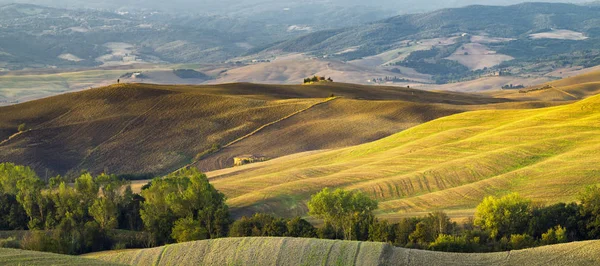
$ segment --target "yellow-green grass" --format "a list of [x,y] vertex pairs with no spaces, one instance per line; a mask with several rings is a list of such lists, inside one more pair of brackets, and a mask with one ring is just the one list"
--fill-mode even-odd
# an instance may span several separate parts
[[239,214],[250,214],[254,212],[267,212],[288,216],[306,214],[305,202],[315,193],[326,187],[362,191],[379,201],[379,214],[386,216],[419,214],[436,210],[447,210],[468,214],[486,196],[516,192],[539,203],[550,203],[574,201],[585,186],[600,184],[600,96],[595,96],[583,101],[563,106],[526,110],[489,110],[468,112],[438,119],[371,143],[345,148],[280,158],[272,161],[209,173],[213,185],[227,195],[229,205]]
[[16,249],[12,249],[0,248],[0,265],[17,265],[21,266],[26,265],[80,265],[84,266],[101,265],[125,265],[118,263],[98,260],[76,256],[61,255],[57,254],[31,251]]
[[596,265],[600,263],[600,259],[597,255],[600,250],[600,241],[577,242],[516,251],[481,254],[466,254],[437,252],[397,248],[385,243],[293,238],[278,238],[262,237],[260,238],[229,238],[191,242],[172,245],[150,249],[117,251],[85,255],[86,257],[109,262],[131,265]]
[[[360,144],[387,136],[414,125],[443,116],[472,109],[491,108],[504,108],[524,105],[501,99],[454,93],[437,93],[395,87],[369,86],[336,83],[308,86],[259,85],[243,83],[203,86],[158,85],[142,84],[123,84],[72,93],[0,108],[0,161],[8,161],[31,166],[43,176],[85,169],[96,173],[103,171],[118,174],[164,174],[190,163],[196,155],[210,149],[214,143],[223,145],[275,122],[252,136],[222,151],[223,155],[200,163],[202,171],[232,166],[234,156],[249,153],[263,155],[272,158],[304,151]],[[328,98],[332,94],[342,97],[288,117]],[[279,137],[260,140],[260,135],[277,130]],[[23,123],[31,130],[16,135],[18,126]],[[242,150],[250,145],[250,149]]]

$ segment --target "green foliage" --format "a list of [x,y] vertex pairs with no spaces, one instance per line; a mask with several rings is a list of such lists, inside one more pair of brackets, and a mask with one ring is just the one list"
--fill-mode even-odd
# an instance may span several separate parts
[[[93,204],[88,208],[90,214],[103,230],[117,228],[118,224],[119,210],[119,203],[124,202],[124,196],[121,195],[121,190],[125,183],[113,175],[102,174],[102,175],[96,177],[95,183],[99,186],[102,197],[94,197]],[[131,193],[131,189],[128,185],[126,192]],[[90,194],[94,191],[91,187]]]
[[564,203],[558,203],[550,206],[534,208],[529,222],[529,226],[527,233],[535,238],[539,238],[550,229],[551,229],[559,225],[565,228],[572,236],[572,238],[578,238],[582,239],[586,237],[587,230],[580,230],[579,226],[580,214],[580,207],[575,203],[566,204]]
[[435,241],[429,244],[429,249],[436,251],[453,252],[473,252],[476,250],[476,246],[480,243],[472,243],[468,241],[466,236],[456,236],[443,234],[439,234]]
[[531,201],[521,198],[517,193],[513,193],[500,198],[496,198],[491,196],[485,198],[482,203],[477,206],[474,223],[485,230],[489,230],[492,238],[507,236],[511,233],[524,233],[531,215],[530,211],[531,207]]
[[263,236],[276,236],[280,237],[284,236],[297,237],[304,237],[308,238],[317,236],[317,230],[309,223],[305,220],[298,217],[291,219],[287,219],[277,218],[270,215],[257,213],[251,217],[243,217],[232,224],[230,230],[230,237],[245,237],[252,236],[256,237]]
[[25,211],[21,205],[17,200],[15,195],[7,194],[0,193],[0,230],[21,230],[26,229],[28,218]]
[[294,237],[311,238],[317,238],[317,231],[314,226],[307,221],[298,217],[293,218],[287,221],[287,232],[286,236]]
[[118,206],[119,213],[118,220],[119,228],[128,230],[137,231],[141,231],[143,228],[143,222],[140,215],[141,205],[145,199],[138,194],[134,194],[131,188],[131,186],[127,186],[123,193],[122,200]]
[[588,237],[593,238],[600,238],[600,186],[590,186],[580,195],[581,207],[580,213],[586,221],[586,228],[588,231]]
[[330,223],[326,222],[325,223],[322,227],[321,227],[317,229],[317,234],[318,238],[323,239],[340,239],[339,235],[340,236],[344,235],[333,227]]
[[372,219],[372,213],[377,207],[377,202],[360,192],[350,192],[339,189],[331,192],[327,187],[320,192],[313,196],[308,203],[309,213],[314,216],[332,225],[336,231],[343,231],[345,240],[352,240],[357,233],[356,226],[366,219]]
[[420,244],[423,245],[430,242],[434,240],[436,236],[435,235],[430,229],[430,227],[427,222],[423,221],[420,221],[416,226],[415,231],[412,232],[409,236],[409,241],[416,244]]
[[16,249],[21,247],[21,245],[20,243],[17,239],[13,237],[11,237],[4,239],[0,239],[0,248],[11,248]]
[[523,249],[533,247],[535,246],[535,240],[530,236],[526,234],[514,234],[510,235],[510,242],[509,240],[510,248],[513,250]]
[[[182,169],[163,178],[154,179],[150,187],[140,192],[145,199],[142,204],[140,213],[146,229],[154,235],[157,243],[170,243],[173,239],[173,228],[177,219],[188,218],[198,221],[207,232],[207,238],[214,238],[227,236],[227,226],[229,222],[229,215],[224,195],[216,190],[208,181],[207,176],[194,169]],[[190,224],[181,222],[179,230],[181,231],[181,227]]]
[[[21,240],[9,239],[4,242],[29,249],[70,254],[77,254],[114,248],[133,248],[150,247],[160,243],[175,241],[180,242],[228,236],[236,237],[265,236],[366,240],[391,243],[398,246],[454,252],[473,252],[511,250],[593,238],[592,232],[596,227],[600,189],[592,186],[581,195],[581,204],[557,204],[544,207],[532,207],[530,201],[513,194],[500,198],[488,197],[478,206],[475,218],[459,228],[444,212],[435,212],[420,218],[401,219],[399,223],[392,224],[387,221],[375,219],[373,213],[378,203],[359,192],[325,189],[312,197],[308,204],[310,213],[325,221],[325,225],[318,229],[299,217],[284,219],[261,213],[239,219],[229,226],[230,220],[224,196],[212,187],[205,175],[193,169],[185,169],[160,179],[156,179],[142,193],[144,197],[133,193],[131,187],[117,177],[103,174],[95,177],[85,173],[75,179],[73,185],[68,185],[62,177],[51,178],[48,184],[42,183],[28,168],[7,164],[0,164],[3,191],[11,193],[0,193],[0,230],[24,229],[26,223],[31,231]],[[114,229],[142,230],[145,225],[146,233]],[[12,175],[19,176],[18,182]],[[15,234],[1,236],[6,238]]]
[[208,232],[206,228],[202,226],[202,224],[197,220],[195,220],[191,217],[186,217],[180,219],[175,222],[173,227],[171,236],[178,243],[191,241],[195,240],[208,239]]
[[435,212],[431,213],[426,217],[416,224],[416,228],[409,236],[409,241],[413,243],[418,244],[422,246],[427,246],[427,244],[436,240],[439,235],[445,234],[449,234],[453,232],[456,225],[450,221],[450,219],[445,213],[441,212]]
[[118,211],[117,206],[115,202],[105,197],[99,198],[95,200],[93,205],[89,209],[90,214],[99,225],[103,229],[115,229],[118,225]]
[[19,125],[17,129],[19,132],[23,132],[27,130],[27,127],[25,123],[23,123]]
[[0,163],[0,193],[16,195],[18,191],[17,184],[20,180],[39,180],[36,173],[30,168],[25,166],[16,165],[12,163]]
[[389,224],[389,222],[385,220],[379,221],[381,220],[376,219],[370,224],[369,231],[369,241],[393,243],[395,238],[395,231],[393,226]]
[[550,228],[546,233],[542,234],[541,241],[542,245],[549,245],[568,242],[567,241],[567,234],[566,229],[561,226],[558,226],[554,228]]

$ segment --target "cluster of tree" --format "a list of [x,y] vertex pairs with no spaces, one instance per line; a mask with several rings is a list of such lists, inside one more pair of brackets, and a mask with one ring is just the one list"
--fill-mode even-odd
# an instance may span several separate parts
[[207,80],[211,79],[211,77],[201,72],[191,69],[176,69],[172,72],[178,77],[184,79],[200,79]]
[[375,83],[393,82],[410,82],[410,80],[403,78],[399,78],[396,76],[385,76],[387,77],[379,78],[373,78],[371,81]]
[[394,223],[374,218],[377,202],[361,192],[325,189],[313,196],[307,204],[311,216],[324,222],[323,226],[316,228],[301,217],[286,219],[260,213],[234,221],[230,218],[224,195],[212,186],[205,175],[194,169],[183,169],[164,177],[155,179],[143,188],[140,195],[133,193],[129,184],[114,176],[102,174],[94,177],[85,173],[76,178],[73,183],[68,183],[61,177],[50,178],[48,182],[42,182],[30,168],[3,162],[0,166],[0,230],[30,230],[30,234],[20,242],[22,248],[72,254],[118,248],[147,247],[171,243],[223,237],[278,236],[387,242],[397,246],[455,252],[485,252],[518,249],[542,245],[600,238],[600,187],[589,187],[581,196],[578,203],[539,206],[515,193],[498,198],[489,196],[478,205],[473,219],[461,224],[454,222],[444,212],[434,212],[424,217],[406,218]]
[[230,220],[228,208],[226,204],[224,195],[216,190],[208,181],[207,176],[192,168],[180,170],[165,177],[154,179],[147,188],[142,190],[141,195],[145,200],[142,204],[140,214],[146,230],[151,233],[157,244],[170,243],[174,241],[181,242],[222,237],[227,236]]
[[510,194],[500,198],[490,197],[485,198],[482,203],[478,205],[474,218],[461,225],[452,222],[447,215],[442,212],[433,213],[423,218],[412,218],[404,219],[396,224],[390,224],[385,221],[377,221],[372,224],[368,240],[388,242],[398,246],[456,252],[483,252],[500,251],[517,249],[582,240],[600,239],[600,187],[590,187],[580,197],[580,204],[572,203],[568,204],[562,203],[546,206],[536,206],[529,200],[523,198],[516,194]]
[[229,237],[270,236],[281,236],[294,237],[313,238],[317,237],[317,229],[311,224],[305,220],[298,217],[291,219],[278,218],[265,214],[258,213],[249,218],[247,217],[243,217],[231,224]]
[[305,78],[303,81],[304,84],[307,84],[319,82],[332,82],[334,81],[330,78],[332,77],[327,78],[320,76],[316,76],[316,75],[311,78]]
[[24,243],[25,248],[71,254],[75,254],[111,248],[111,243],[107,239],[107,231],[118,228],[130,230],[141,230],[141,221],[139,215],[139,210],[141,199],[133,194],[130,187],[125,187],[125,182],[118,180],[115,176],[103,175],[93,177],[89,174],[83,174],[77,178],[73,184],[69,184],[60,176],[50,178],[46,184],[30,168],[3,162],[0,166],[0,208],[4,209],[0,216],[0,230],[20,230],[27,229],[32,231],[31,235]]
[[[109,249],[116,247],[145,247],[169,243],[227,236],[230,221],[228,209],[224,202],[224,196],[208,183],[206,176],[193,169],[184,169],[163,178],[155,179],[139,194],[133,193],[129,184],[113,175],[102,174],[94,177],[86,172],[70,183],[60,176],[51,178],[44,184],[31,168],[3,162],[0,166],[0,230],[30,230],[30,234],[23,241],[22,246],[27,249],[70,254],[76,254]],[[150,237],[137,242],[119,243],[119,237],[114,230],[139,231],[145,230]]]
[[[573,203],[567,204],[561,203],[548,206],[538,206],[516,194],[510,194],[500,198],[487,197],[478,206],[474,217],[461,224],[452,221],[448,215],[443,212],[433,212],[424,217],[405,218],[396,223],[376,219],[372,213],[377,207],[377,202],[358,192],[325,189],[312,197],[308,204],[310,216],[324,220],[324,225],[318,229],[299,218],[291,219],[281,219],[260,213],[250,218],[243,218],[233,223],[230,236],[292,236],[321,238],[384,242],[403,247],[453,252],[487,252],[512,250],[574,241],[600,238],[600,187],[592,187],[581,195],[580,204]],[[295,230],[291,228],[303,228]]]
[[521,89],[526,87],[523,85],[517,85],[509,84],[507,85],[502,86],[502,89],[506,90],[509,89]]

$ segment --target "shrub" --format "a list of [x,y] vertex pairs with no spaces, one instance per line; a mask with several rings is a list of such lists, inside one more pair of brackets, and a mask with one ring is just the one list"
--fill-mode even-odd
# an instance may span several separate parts
[[526,234],[512,234],[510,237],[510,243],[509,241],[510,247],[511,249],[515,250],[529,248],[535,246],[535,240],[530,236]]
[[18,129],[19,132],[23,132],[27,130],[27,127],[25,123],[23,123],[19,125],[17,129]]
[[542,245],[549,245],[568,242],[567,241],[567,234],[566,229],[559,225],[560,226],[558,226],[554,228],[550,228],[546,233],[542,234],[541,241]]
[[55,243],[52,238],[48,234],[48,233],[44,231],[35,230],[25,236],[21,242],[21,247],[26,250],[43,251],[50,252],[54,250]]
[[10,248],[17,249],[21,247],[20,243],[17,239],[13,237],[11,237],[4,239],[0,239],[0,248]]
[[444,234],[440,234],[434,242],[429,245],[429,249],[436,251],[455,252],[473,252],[474,250],[471,243],[467,240],[466,236],[453,236]]

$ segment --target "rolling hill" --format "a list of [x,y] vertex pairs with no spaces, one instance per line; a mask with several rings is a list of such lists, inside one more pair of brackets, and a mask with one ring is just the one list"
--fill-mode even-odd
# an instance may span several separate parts
[[[136,84],[123,84],[67,94],[0,108],[0,161],[8,161],[32,166],[42,177],[79,171],[85,169],[96,173],[104,171],[117,174],[164,174],[195,161],[194,158],[218,145],[232,144],[198,164],[203,171],[233,166],[233,157],[247,154],[260,155],[272,158],[306,151],[355,145],[375,140],[439,117],[474,109],[501,108],[518,108],[548,105],[544,103],[524,103],[498,98],[456,93],[429,92],[396,87],[368,86],[337,83],[310,85],[263,85],[242,83],[207,86],[179,86]],[[27,130],[18,133],[17,127],[24,123]],[[266,138],[254,138],[259,134],[265,134]],[[339,97],[328,99],[332,94]]]
[[465,217],[471,215],[475,206],[486,196],[516,192],[539,203],[569,202],[575,200],[578,192],[588,185],[598,184],[600,180],[600,158],[597,153],[600,148],[600,96],[593,96],[587,99],[567,105],[539,109],[517,110],[488,110],[468,112],[444,117],[409,129],[380,140],[358,146],[283,157],[266,162],[216,171],[208,174],[214,186],[227,195],[229,204],[237,215],[264,212],[285,216],[304,215],[306,211],[305,203],[311,195],[326,187],[335,187],[362,191],[379,201],[379,216],[389,218],[420,215],[435,210],[445,210],[455,217]]
[[560,69],[575,67],[589,68],[600,64],[600,56],[598,42],[600,30],[597,21],[598,6],[557,3],[523,3],[509,6],[487,6],[477,5],[433,11],[426,13],[402,15],[358,26],[312,32],[299,37],[251,50],[247,54],[260,58],[268,58],[273,54],[299,53],[315,57],[345,61],[358,66],[388,70],[395,69],[400,77],[409,79],[416,74],[429,75],[433,83],[444,84],[473,80],[483,77],[494,76],[501,72],[509,74],[515,81],[533,77],[541,78]]
[[527,100],[531,100],[562,101],[567,101],[580,100],[590,96],[600,94],[600,73],[596,71],[587,73],[534,86],[519,90],[508,90],[489,92],[488,95],[505,98]]
[[[316,32],[274,45],[266,50],[279,50],[287,52],[314,52],[322,54],[334,54],[352,47],[357,47],[352,52],[337,54],[342,57],[350,60],[366,56],[374,55],[388,50],[392,47],[399,47],[400,41],[437,38],[459,33],[507,38],[526,37],[533,33],[555,28],[583,32],[594,37],[598,27],[594,22],[597,16],[598,7],[571,4],[555,3],[525,3],[509,6],[486,6],[476,5],[459,8],[444,9],[422,14],[402,15],[364,25],[344,29],[323,31]],[[515,19],[506,19],[508,16]]]
[[482,254],[469,254],[447,253],[397,248],[385,243],[284,238],[227,238],[221,239],[192,242],[172,245],[150,249],[127,251],[119,251],[86,255],[90,258],[129,265],[315,265],[592,265],[600,263],[600,259],[596,255],[600,250],[600,242],[596,241],[580,242],[529,249],[506,252]]

